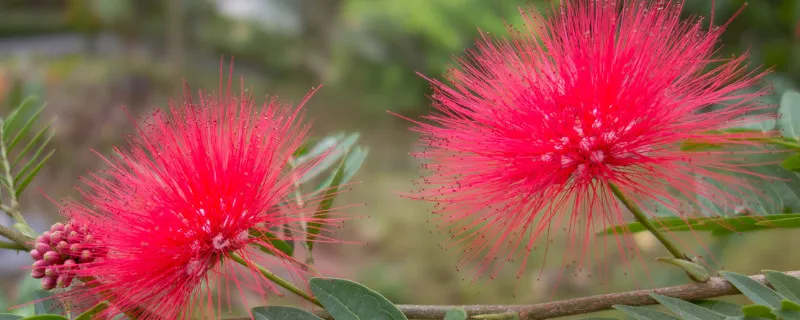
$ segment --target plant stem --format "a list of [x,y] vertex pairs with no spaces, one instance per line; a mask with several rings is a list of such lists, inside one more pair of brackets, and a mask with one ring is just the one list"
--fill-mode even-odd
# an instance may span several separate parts
[[[31,228],[20,212],[16,188],[13,174],[11,172],[12,168],[8,158],[8,151],[5,142],[5,138],[3,134],[3,130],[0,130],[0,157],[4,171],[3,178],[5,181],[5,185],[8,190],[11,206],[3,206],[3,210],[16,222],[14,226],[19,231],[28,236],[32,236],[36,234]],[[0,121],[0,127],[4,125],[5,121]]]
[[625,196],[621,189],[613,183],[609,183],[609,186],[612,192],[625,206],[633,215],[637,221],[655,236],[662,244],[675,258],[690,261],[687,256],[680,251],[648,218],[646,214],[633,202]]
[[255,267],[264,277],[278,285],[284,288],[310,302],[318,306],[322,307],[319,301],[315,298],[292,284],[286,280],[271,272],[265,268],[253,262],[248,262],[243,259],[239,254],[232,252],[229,256],[231,259],[244,266],[250,268]]
[[19,244],[14,242],[10,242],[0,241],[0,249],[4,249],[15,250],[20,251],[27,250],[27,248]]
[[[649,295],[654,293],[689,301],[707,299],[725,296],[741,294],[742,293],[725,279],[720,277],[713,277],[707,282],[652,289],[606,294],[537,304],[521,305],[396,305],[409,319],[443,319],[446,312],[454,308],[463,308],[471,318],[478,315],[497,314],[512,312],[518,314],[520,320],[538,320],[585,314],[611,309],[615,305],[642,306],[659,304]],[[749,278],[767,286],[767,282],[764,275],[754,275]],[[316,311],[316,315],[324,319],[332,319],[326,311]],[[800,278],[800,270],[784,272],[794,278]],[[251,318],[233,318],[227,320],[247,320]]]
[[27,236],[23,234],[18,231],[2,225],[0,225],[0,235],[12,241],[23,248],[28,250],[32,250],[33,248],[34,239]]

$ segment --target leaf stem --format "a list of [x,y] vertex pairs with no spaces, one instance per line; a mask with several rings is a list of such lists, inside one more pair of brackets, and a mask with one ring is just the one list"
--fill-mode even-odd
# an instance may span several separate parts
[[[700,283],[696,282],[684,285],[598,295],[536,304],[518,305],[396,305],[409,319],[443,319],[446,312],[454,308],[464,309],[470,317],[489,314],[500,314],[510,312],[518,314],[520,320],[539,320],[586,314],[611,309],[614,305],[643,306],[659,304],[649,295],[654,293],[688,301],[692,301],[741,294],[741,292],[728,281],[721,277],[713,277],[707,282]],[[767,285],[767,281],[764,275],[748,276],[759,283]],[[317,310],[316,315],[324,319],[331,319],[329,313]],[[784,272],[790,276],[800,279],[800,270]],[[251,318],[233,318],[227,320],[248,320]]]
[[28,250],[33,250],[34,239],[25,235],[18,231],[8,227],[0,225],[0,235],[12,241],[21,247]]
[[[24,218],[19,209],[19,204],[17,196],[17,190],[15,184],[14,177],[11,171],[11,165],[9,161],[7,148],[5,141],[4,130],[0,130],[0,156],[3,169],[3,175],[4,183],[8,190],[10,201],[10,206],[4,206],[3,210],[15,221],[14,227],[27,236],[32,236],[36,234]],[[5,121],[0,120],[0,127],[5,126]]]
[[13,242],[0,241],[0,249],[16,250],[19,251],[27,250],[27,248],[17,243]]
[[279,276],[271,272],[265,268],[253,262],[247,262],[239,254],[232,252],[228,255],[231,259],[244,266],[250,268],[256,268],[265,278],[284,288],[310,302],[318,306],[322,307],[319,301],[315,298]]
[[612,192],[633,215],[638,222],[654,235],[657,239],[675,258],[690,261],[687,256],[680,251],[648,218],[646,214],[632,201],[626,197],[620,188],[612,183],[608,183],[609,186]]

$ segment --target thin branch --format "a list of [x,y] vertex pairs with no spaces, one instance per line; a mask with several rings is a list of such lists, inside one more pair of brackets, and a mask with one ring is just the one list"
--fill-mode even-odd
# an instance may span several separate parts
[[32,250],[34,247],[34,239],[27,236],[23,234],[18,231],[2,225],[0,225],[0,235],[12,241],[24,249],[28,250]]
[[[609,309],[618,304],[633,306],[641,306],[658,304],[649,295],[653,293],[677,298],[688,301],[713,298],[724,296],[740,294],[740,292],[726,280],[720,277],[713,277],[707,282],[644,290],[607,294],[529,305],[396,305],[409,319],[443,319],[446,312],[453,308],[463,308],[470,316],[511,312],[519,314],[520,320],[537,320],[592,313]],[[763,275],[754,275],[749,277],[762,284],[768,285]],[[321,318],[330,319],[330,315],[324,311],[316,311],[315,314]],[[792,277],[800,277],[800,270],[784,272]],[[235,318],[230,320],[241,320],[250,318]]]
[[25,251],[28,249],[27,248],[17,243],[13,242],[0,241],[0,249],[4,249],[21,251]]

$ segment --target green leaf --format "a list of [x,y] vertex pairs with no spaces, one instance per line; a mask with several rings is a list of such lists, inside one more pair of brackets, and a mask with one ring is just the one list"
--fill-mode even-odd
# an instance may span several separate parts
[[781,309],[783,310],[800,311],[800,304],[790,300],[785,299],[781,301]]
[[782,167],[787,170],[792,171],[800,171],[800,153],[795,153],[795,154],[788,156],[781,164]]
[[305,310],[293,307],[277,306],[270,306],[266,307],[257,307],[250,309],[255,320],[322,320],[322,319]]
[[104,301],[99,303],[90,309],[81,314],[73,320],[92,320],[94,316],[101,312],[105,310],[109,307],[108,303]]
[[796,139],[800,138],[800,93],[793,91],[787,91],[781,96],[780,105],[778,109],[778,114],[777,125],[784,137]]
[[41,315],[36,315],[28,317],[23,318],[22,320],[69,320],[69,319],[63,316],[54,314],[43,314]]
[[1,314],[0,315],[0,320],[16,320],[21,319],[24,317],[14,314],[3,313]]
[[[333,148],[323,150],[319,155],[324,155],[326,156],[317,163],[297,181],[298,185],[304,183],[312,179],[341,159],[345,155],[346,155],[359,138],[359,133],[353,133],[348,136],[342,142],[337,142]],[[301,163],[311,159],[312,157],[307,158],[303,157],[297,159],[295,163],[299,165]],[[311,151],[308,156],[313,154]]]
[[334,176],[331,182],[331,186],[326,189],[323,195],[317,210],[314,212],[312,220],[308,222],[306,236],[306,246],[310,255],[314,245],[314,242],[321,230],[323,224],[319,221],[326,218],[338,193],[339,187],[345,171],[345,162],[342,162],[335,172]]
[[[338,185],[344,184],[350,181],[360,168],[368,153],[368,148],[363,148],[359,146],[356,146],[347,154],[344,163],[344,175]],[[338,172],[335,172],[327,177],[317,188],[315,192],[322,190],[332,185],[335,177]]]
[[691,302],[700,306],[724,315],[731,317],[739,317],[743,316],[740,305],[724,301],[714,300],[700,300],[696,301]]
[[33,294],[36,301],[34,304],[35,314],[46,314],[53,311],[55,307],[55,304],[52,298],[52,294],[51,292],[39,289],[33,292]]
[[466,320],[468,316],[467,312],[463,309],[459,308],[454,308],[449,310],[445,313],[445,315],[444,320]]
[[314,295],[331,315],[335,320],[370,320],[375,319],[398,320],[407,320],[404,314],[389,301],[378,293],[355,282],[343,279],[325,278],[313,278],[309,281],[309,285]]
[[267,253],[271,255],[275,255],[274,249],[276,249],[290,257],[293,256],[294,248],[287,242],[279,238],[274,234],[267,231],[260,230],[254,229],[250,229],[249,232],[250,237],[255,238],[270,244],[270,246],[266,246],[260,242],[253,242],[252,245],[257,247],[263,252]]
[[800,279],[797,278],[784,273],[772,270],[764,270],[763,272],[769,282],[776,291],[784,298],[796,303],[800,304]]
[[681,268],[689,274],[694,280],[702,282],[708,281],[710,278],[708,271],[702,266],[693,262],[682,259],[680,259],[669,257],[660,257],[655,259],[658,261],[667,263]]
[[649,308],[641,307],[634,307],[622,305],[614,305],[613,308],[621,311],[627,315],[637,320],[680,320],[680,318],[654,310]]
[[736,273],[725,271],[720,271],[720,274],[724,277],[741,292],[751,300],[757,304],[761,304],[769,306],[773,308],[779,308],[782,299],[776,292],[747,276]]
[[744,306],[741,309],[745,317],[754,317],[770,319],[776,319],[777,317],[772,313],[772,309],[768,306],[757,304]]
[[792,218],[780,219],[762,221],[755,224],[761,226],[769,227],[788,228],[800,228],[800,217],[794,217]]
[[[800,218],[800,214],[791,213],[789,214],[776,214],[764,216],[742,216],[720,217],[706,217],[692,218],[670,217],[651,219],[650,220],[659,230],[672,231],[685,231],[689,230],[700,231],[711,231],[717,234],[726,234],[732,232],[742,232],[759,230],[782,226],[778,225],[769,224],[779,220]],[[613,226],[597,234],[620,234],[626,230],[632,234],[648,230],[638,222],[633,222],[625,225]]]
[[726,316],[694,304],[676,298],[655,294],[651,294],[649,295],[668,309],[685,320],[725,320]]
[[[51,150],[47,155],[38,161],[38,163],[17,185],[15,196],[19,197],[24,190],[26,189],[29,184],[42,168],[46,161],[54,154],[54,150]],[[20,171],[20,175],[15,180],[20,177],[24,171]],[[32,160],[29,164],[35,163]]]

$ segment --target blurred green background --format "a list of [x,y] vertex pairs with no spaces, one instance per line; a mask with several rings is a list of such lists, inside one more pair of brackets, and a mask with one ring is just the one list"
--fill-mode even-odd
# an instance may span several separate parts
[[[42,95],[48,103],[46,112],[56,117],[56,154],[33,184],[40,189],[26,193],[24,206],[37,231],[44,231],[55,217],[56,208],[44,195],[57,199],[75,193],[72,188],[80,175],[100,164],[90,148],[105,153],[133,128],[121,106],[135,116],[166,104],[170,98],[181,95],[181,78],[186,78],[193,89],[217,90],[220,58],[235,57],[235,75],[245,77],[245,85],[259,95],[279,95],[283,101],[298,101],[312,86],[325,85],[308,106],[317,136],[343,131],[362,133],[360,142],[372,150],[356,180],[361,182],[337,201],[341,203],[366,203],[351,209],[350,213],[369,217],[351,222],[337,237],[366,244],[320,245],[315,258],[323,274],[356,279],[398,303],[453,304],[462,303],[529,303],[548,300],[558,268],[539,270],[539,256],[533,256],[524,278],[516,279],[514,265],[494,280],[462,281],[473,276],[468,265],[456,271],[457,255],[439,248],[444,238],[426,221],[430,215],[428,205],[399,197],[398,192],[410,191],[417,165],[408,153],[414,149],[415,134],[408,132],[409,122],[386,113],[387,109],[413,118],[428,112],[428,83],[415,72],[438,78],[446,69],[450,59],[472,45],[480,30],[504,35],[506,26],[521,21],[517,9],[521,5],[549,6],[548,1],[510,0],[26,0],[0,0],[0,102],[22,93]],[[777,103],[780,93],[800,83],[800,0],[760,0],[751,2],[731,24],[723,39],[722,56],[750,51],[753,67],[768,66],[775,71],[767,80],[777,93],[765,99],[767,103]],[[800,255],[785,254],[800,247],[788,232],[762,232],[719,239],[706,239],[726,269],[749,274],[764,268],[787,270],[800,265]],[[648,265],[650,277],[634,281],[621,274],[602,286],[582,277],[568,277],[561,283],[558,298],[684,281],[679,273],[659,265]],[[25,299],[25,292],[16,285],[24,275],[25,255],[2,251],[0,269],[4,300],[11,304]],[[714,23],[723,24],[743,6],[745,0],[715,0]],[[685,5],[685,14],[704,16],[707,23],[712,9],[710,0],[693,0]],[[647,259],[665,254],[646,237],[636,237]],[[297,299],[279,298],[271,303],[296,303]],[[263,304],[256,295],[250,303]],[[560,252],[550,251],[554,260]]]

